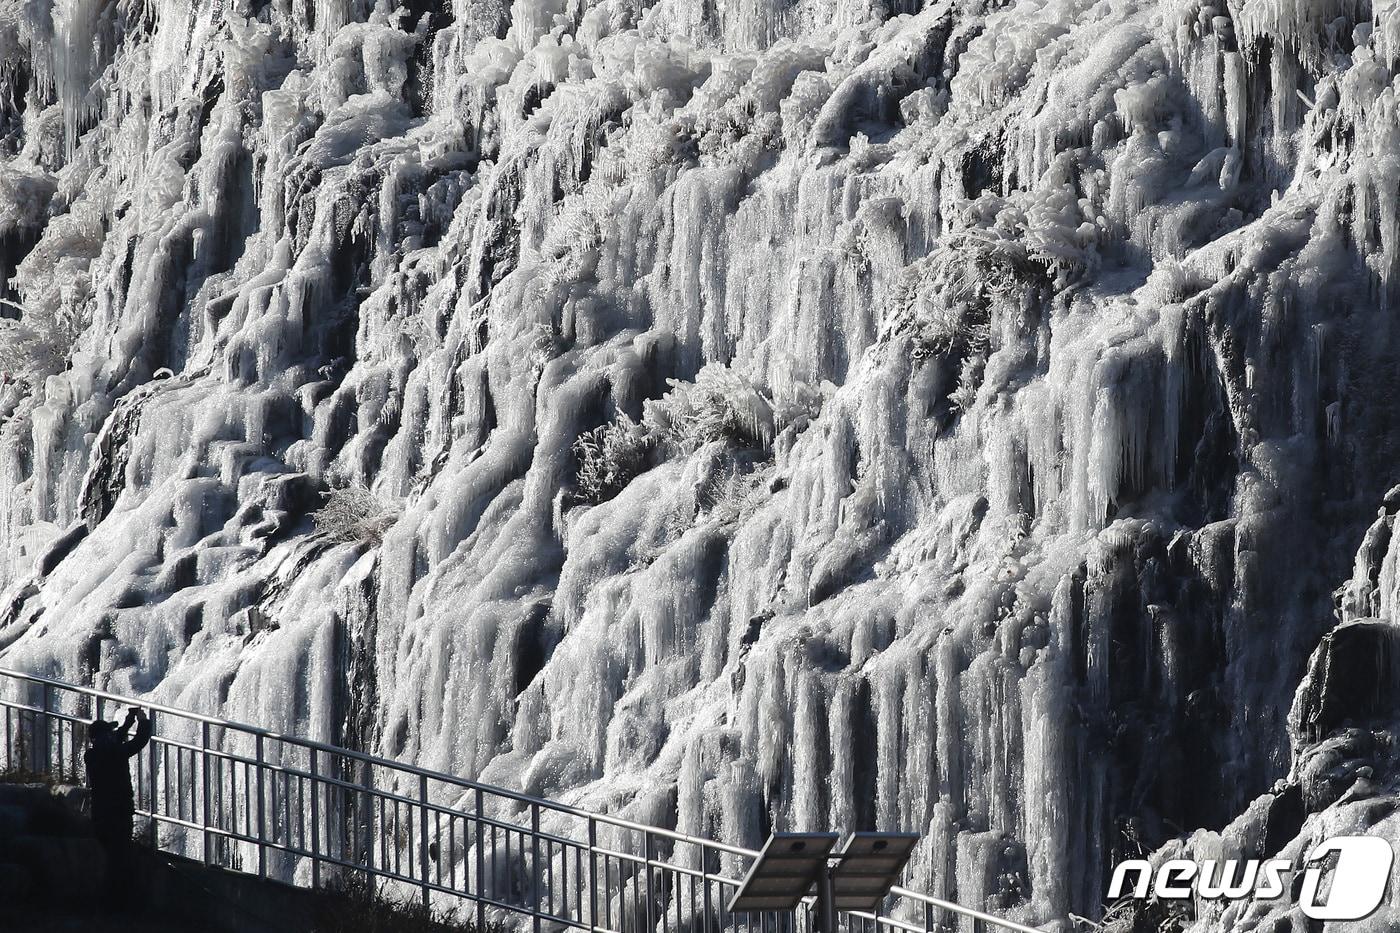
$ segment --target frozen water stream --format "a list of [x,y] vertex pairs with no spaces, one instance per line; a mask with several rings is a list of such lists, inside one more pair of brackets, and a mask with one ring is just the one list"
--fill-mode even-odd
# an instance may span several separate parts
[[1391,616],[1400,583],[1385,540],[1355,556],[1397,471],[1400,262],[1400,4],[1392,0],[880,0],[515,0],[407,0],[0,0],[0,501],[0,658],[5,665],[226,715],[753,847],[769,829],[892,827],[926,832],[915,881],[931,893],[1035,923],[1098,911],[1108,865],[1199,828],[1220,830],[1294,767],[1289,708],[1347,577],[1350,617]]

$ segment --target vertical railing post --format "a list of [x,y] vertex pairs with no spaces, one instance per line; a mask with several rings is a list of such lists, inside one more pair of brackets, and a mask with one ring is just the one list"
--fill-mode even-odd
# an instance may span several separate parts
[[532,802],[530,806],[531,816],[531,893],[533,916],[533,927],[534,933],[540,933],[541,927],[541,913],[542,901],[540,892],[541,888],[541,872],[539,848],[540,821],[538,803]]
[[596,821],[591,815],[588,819],[589,881],[590,926],[594,930],[599,929],[598,916],[597,841],[597,826]]
[[203,829],[203,850],[204,862],[206,866],[213,864],[213,844],[211,795],[212,791],[210,771],[210,723],[205,719],[201,724],[201,794],[202,798],[201,821]]
[[[361,795],[364,803],[364,820],[361,844],[365,867],[365,881],[367,891],[372,895],[376,887],[376,876],[373,871],[374,865],[374,853],[376,845],[375,832],[375,796],[372,792],[374,787],[373,764],[367,760],[362,760],[361,785],[365,789]],[[384,832],[382,824],[379,831]],[[381,869],[388,867],[381,864]]]
[[428,780],[426,774],[419,774],[419,811],[420,815],[419,824],[419,867],[422,884],[422,899],[425,910],[431,908],[431,892],[429,886],[431,880],[428,867],[429,844],[428,839]]
[[320,846],[319,777],[318,750],[313,746],[310,750],[310,765],[311,801],[310,805],[311,821],[311,869],[313,890],[320,890]]
[[259,732],[255,742],[256,780],[255,784],[257,797],[256,806],[258,861],[258,873],[260,878],[266,878],[267,874],[266,855],[266,819],[264,793],[264,736]]
[[150,847],[153,851],[158,849],[159,838],[158,833],[158,822],[155,815],[159,812],[158,805],[158,794],[159,782],[157,762],[158,748],[158,743],[155,737],[156,713],[152,710],[148,712],[151,737],[147,746],[148,753],[147,757],[148,763],[147,768],[149,775],[149,805],[148,834]]
[[484,849],[485,836],[484,829],[484,802],[482,788],[475,788],[474,800],[476,819],[476,891],[477,897],[476,908],[478,933],[484,933],[486,926],[485,856]]
[[654,886],[654,874],[652,868],[652,862],[654,849],[652,836],[651,832],[644,832],[644,869],[646,873],[646,907],[647,933],[656,933],[657,920],[656,913],[656,904]]
[[700,864],[702,884],[702,909],[703,913],[701,927],[702,933],[711,933],[712,916],[713,908],[712,904],[711,883],[708,864],[708,851],[703,845],[700,850]]
[[104,699],[99,695],[94,697],[93,710],[92,715],[95,722],[104,718]]
[[[56,720],[51,715],[53,707],[53,694],[52,685],[44,684],[42,690],[41,705],[43,710],[42,721],[42,774],[53,774],[52,763],[53,758],[52,749],[52,723]],[[60,737],[60,758],[61,756],[61,735]]]

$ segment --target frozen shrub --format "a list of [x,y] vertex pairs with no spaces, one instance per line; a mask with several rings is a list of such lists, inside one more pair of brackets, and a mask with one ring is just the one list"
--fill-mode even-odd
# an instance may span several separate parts
[[774,438],[776,423],[773,405],[766,392],[745,376],[721,364],[709,364],[699,372],[694,383],[667,380],[672,389],[659,402],[648,402],[646,421],[674,447],[687,454],[713,441],[726,441],[745,448],[766,448]]
[[[11,236],[17,233],[32,233],[42,230],[47,219],[47,211],[57,187],[52,177],[38,172],[28,172],[0,164],[0,236]],[[0,17],[0,42],[3,42],[4,22]]]
[[615,496],[634,478],[646,469],[649,454],[654,444],[653,437],[645,427],[623,413],[618,420],[583,433],[574,444],[574,452],[578,460],[577,485],[580,497],[590,503],[599,503]]
[[948,400],[954,410],[961,412],[969,411],[975,402],[985,372],[986,360],[985,354],[977,353],[963,360],[959,371],[957,387],[948,395]]
[[[0,368],[9,379],[39,386],[45,378],[65,369],[70,354],[90,320],[92,292],[89,264],[100,250],[101,224],[91,210],[77,210],[50,223],[43,237],[16,270],[12,283],[21,300],[0,305],[5,317],[0,320]],[[10,203],[5,196],[0,204]]]
[[725,524],[737,521],[763,501],[765,482],[771,477],[771,468],[739,463],[731,461],[719,470],[713,473],[695,490],[697,515],[703,515],[710,520]]
[[626,416],[580,435],[573,448],[578,461],[577,494],[585,501],[596,503],[612,497],[649,466],[658,450],[667,455],[688,456],[713,443],[723,445],[713,453],[731,464],[737,459],[749,465],[771,457],[775,436],[788,427],[799,433],[819,414],[828,388],[796,384],[782,401],[775,401],[767,390],[744,375],[720,364],[711,364],[702,369],[693,383],[674,379],[667,380],[671,390],[660,399],[648,401],[640,424]]
[[21,315],[19,319],[8,318],[0,319],[0,371],[14,379],[36,385],[48,376],[60,372],[66,367],[68,356],[85,327],[82,317],[69,308],[61,307],[53,314],[33,313],[20,306]]
[[896,294],[891,326],[908,330],[913,335],[916,355],[960,358],[990,352],[992,320],[998,308],[1015,314],[1056,292],[1062,292],[1085,280],[1097,268],[1100,228],[1084,214],[1075,188],[1072,160],[1058,158],[1045,175],[1045,191],[1005,198],[988,193],[970,204],[963,228],[943,239],[934,251],[908,268]]
[[1049,282],[1046,265],[1040,257],[1029,254],[1022,242],[1001,236],[990,230],[968,230],[949,238],[926,258],[910,267],[896,297],[897,310],[895,326],[907,328],[913,336],[916,357],[949,356],[959,358],[987,353],[990,347],[993,310],[997,305],[1019,305],[1027,294],[1045,289]]
[[947,237],[929,256],[909,266],[898,286],[887,326],[890,333],[908,334],[914,359],[937,361],[942,387],[939,391],[946,398],[945,415],[968,410],[977,397],[989,357],[998,349],[998,335],[1007,327],[1025,329],[1033,319],[1034,310],[1051,292],[1057,260],[1028,247],[1024,218],[1019,209],[996,197],[984,197],[973,207],[975,225]]
[[398,517],[398,512],[362,484],[355,483],[348,486],[333,489],[327,496],[324,505],[313,516],[317,532],[339,543],[362,543],[377,545],[382,542],[384,533]]
[[808,426],[819,417],[826,402],[837,390],[836,386],[828,380],[816,385],[794,380],[790,385],[788,391],[772,399],[775,433],[779,434],[789,431],[795,435],[805,431]]
[[930,308],[915,320],[915,356],[919,358],[947,355],[979,354],[986,352],[990,344],[990,313],[984,304],[967,302],[955,304],[939,304]]

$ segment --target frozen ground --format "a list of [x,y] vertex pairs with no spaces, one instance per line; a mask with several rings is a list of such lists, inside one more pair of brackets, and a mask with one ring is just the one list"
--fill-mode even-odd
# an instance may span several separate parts
[[[1400,470],[1400,120],[1398,0],[828,0],[408,0],[0,0],[0,368],[0,663],[138,693],[750,845],[771,828],[879,826],[923,831],[916,885],[1031,922],[1098,912],[1108,865],[1200,830],[1220,831],[1336,736],[1288,719],[1310,655],[1339,616],[1393,618],[1398,589],[1388,530],[1366,532]],[[1274,824],[1303,834],[1346,802],[1302,794],[1317,816]]]

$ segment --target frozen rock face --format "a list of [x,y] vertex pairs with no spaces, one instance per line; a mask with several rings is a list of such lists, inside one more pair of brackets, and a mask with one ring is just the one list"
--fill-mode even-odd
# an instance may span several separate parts
[[[927,3],[478,0],[368,4],[359,0],[8,0],[0,11],[0,323],[1,663],[264,724],[751,845],[769,829],[888,827],[924,831],[913,884],[1033,923],[1098,912],[1109,865],[1196,828],[1220,829],[1292,767],[1288,709],[1365,530],[1396,471],[1400,272],[1400,4],[1390,0],[933,0]],[[1395,601],[1394,566],[1356,600]]]
[[[1343,620],[1314,651],[1291,709],[1288,728],[1294,750],[1290,772],[1221,830],[1200,829],[1164,844],[1149,860],[1156,866],[1174,857],[1217,866],[1210,883],[1219,883],[1221,865],[1227,860],[1283,859],[1300,870],[1317,845],[1339,836],[1377,836],[1400,852],[1400,650],[1400,629],[1393,612],[1400,543],[1393,535],[1400,490],[1387,495],[1386,507],[1366,534],[1352,577],[1337,593]],[[1255,884],[1253,895],[1236,900],[1214,900],[1196,896],[1182,900],[1126,898],[1112,906],[1104,919],[1104,933],[1131,933],[1166,930],[1206,933],[1217,930],[1284,931],[1325,927],[1306,916],[1298,903],[1307,883],[1301,870],[1284,874],[1285,892],[1277,898],[1261,897]],[[1325,929],[1380,933],[1400,928],[1400,885],[1393,874],[1377,911],[1361,920],[1326,924]],[[1335,875],[1326,874],[1318,890],[1327,891]],[[1235,868],[1237,883],[1247,869]],[[1384,612],[1384,618],[1366,617],[1367,613]]]

